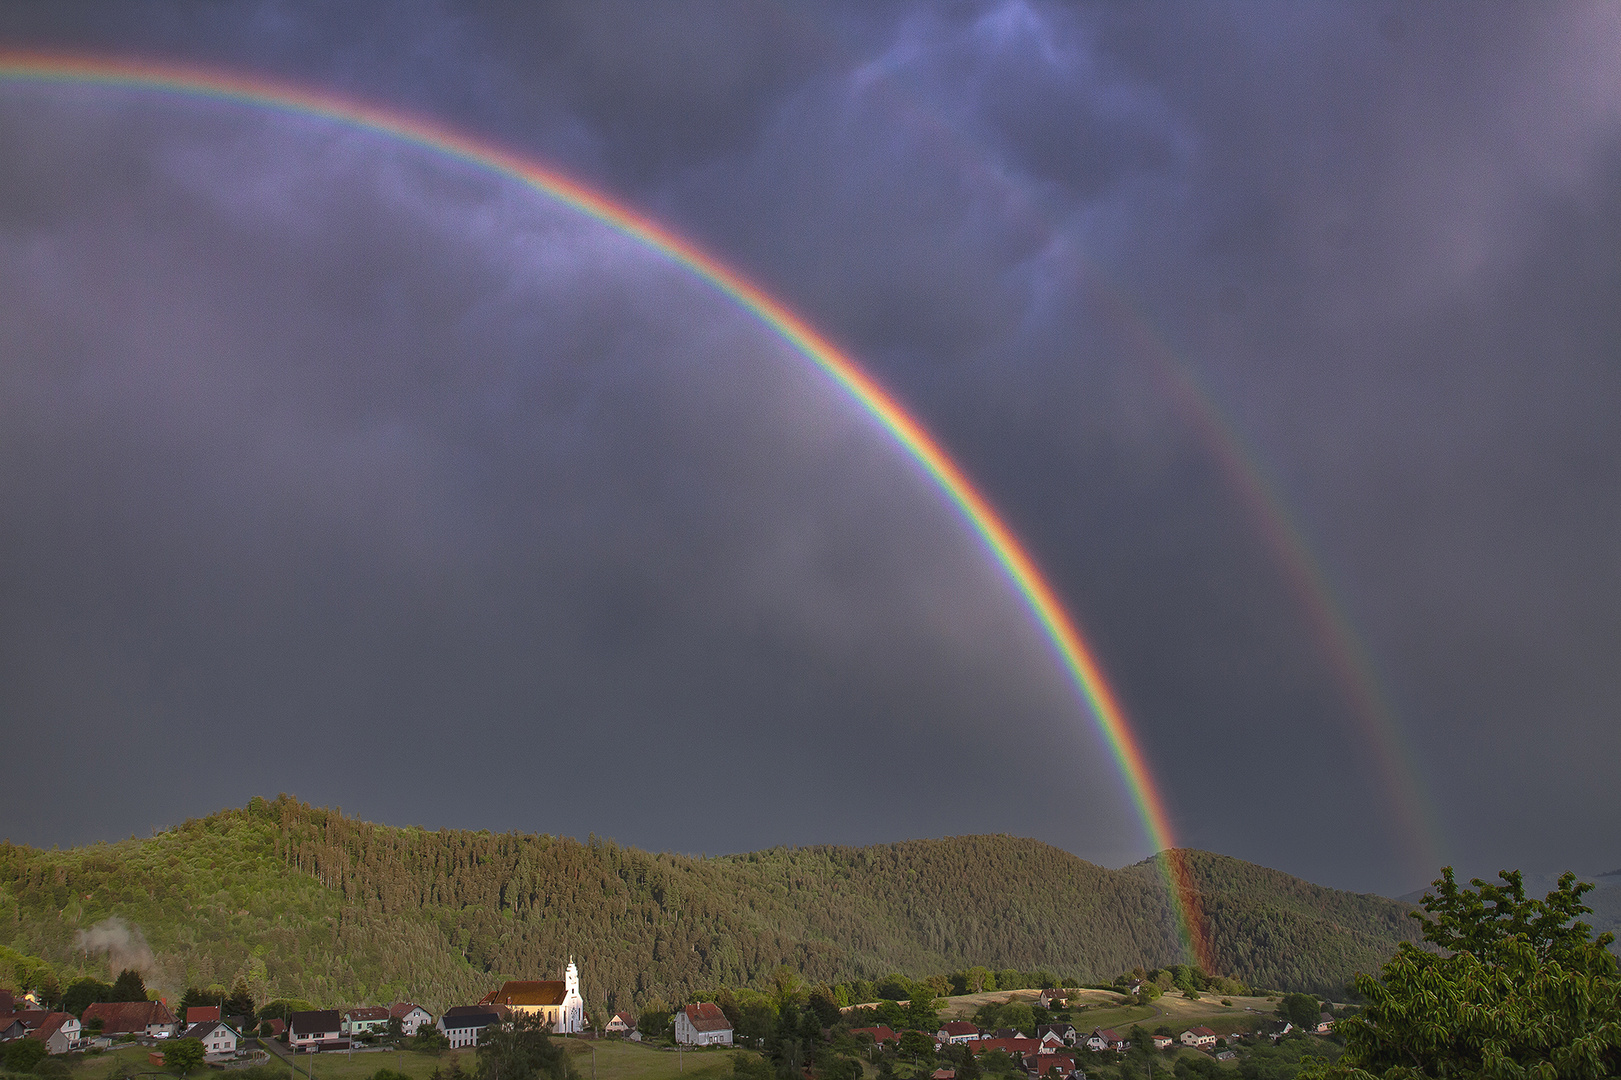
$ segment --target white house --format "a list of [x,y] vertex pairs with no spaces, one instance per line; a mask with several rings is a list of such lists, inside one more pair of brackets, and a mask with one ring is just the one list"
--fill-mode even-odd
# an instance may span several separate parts
[[629,1013],[621,1011],[614,1013],[605,1026],[604,1033],[626,1035],[636,1030],[636,1018]]
[[1130,1049],[1130,1041],[1113,1029],[1095,1028],[1085,1041],[1087,1048],[1095,1051],[1112,1050],[1123,1052]]
[[240,1036],[231,1026],[219,1020],[213,1020],[196,1023],[186,1030],[183,1037],[198,1039],[202,1044],[206,1058],[234,1056],[238,1047]]
[[389,1009],[390,1017],[400,1019],[403,1035],[414,1036],[423,1024],[433,1025],[434,1017],[421,1007],[409,1002],[396,1002]]
[[684,1045],[733,1045],[733,1029],[722,1011],[716,1004],[709,1002],[688,1004],[675,1016],[675,1037],[677,1042]]
[[28,1033],[28,1037],[44,1042],[48,1054],[61,1054],[75,1048],[81,1036],[81,1022],[70,1013],[60,1012],[50,1012],[38,1026]]
[[313,1050],[321,1049],[323,1044],[343,1042],[341,1017],[337,1010],[294,1011],[288,1018],[287,1027],[288,1044],[294,1049]]
[[500,1016],[493,1010],[475,1007],[460,1007],[449,1009],[435,1024],[449,1041],[451,1048],[476,1047],[480,1035],[485,1028],[501,1022]]
[[1207,1027],[1197,1026],[1181,1032],[1180,1040],[1184,1046],[1192,1047],[1196,1049],[1213,1049],[1217,1040],[1217,1036],[1215,1032]]

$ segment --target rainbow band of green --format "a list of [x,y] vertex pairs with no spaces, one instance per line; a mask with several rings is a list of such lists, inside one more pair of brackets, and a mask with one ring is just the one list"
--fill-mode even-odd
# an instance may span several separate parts
[[[790,310],[701,249],[648,218],[559,173],[429,119],[258,76],[247,77],[198,68],[81,55],[0,53],[0,80],[104,86],[163,91],[295,113],[370,130],[523,183],[615,229],[692,271],[741,305],[829,375],[897,440],[956,506],[1015,587],[1058,652],[1065,669],[1091,710],[1131,793],[1149,842],[1158,850],[1175,849],[1167,813],[1135,735],[1091,648],[1021,543],[938,442],[869,375]],[[1175,916],[1186,947],[1207,970],[1215,970],[1189,871],[1182,853],[1172,850],[1164,860]]]

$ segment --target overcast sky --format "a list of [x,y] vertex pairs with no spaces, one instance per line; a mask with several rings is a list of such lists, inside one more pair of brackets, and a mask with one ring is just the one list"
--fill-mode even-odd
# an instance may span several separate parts
[[[1621,9],[1611,6],[1283,5],[594,3],[0,3],[0,45],[179,60],[280,77],[419,112],[557,167],[693,238],[838,341],[934,431],[1028,545],[1096,646],[1166,797],[1177,840],[1355,890],[1405,893],[1440,867],[1611,870],[1621,855]],[[0,729],[9,762],[0,834],[43,846],[113,839],[282,791],[382,822],[546,832],[693,852],[998,831],[1034,836],[1111,866],[1150,850],[1103,740],[1022,603],[938,490],[869,417],[765,327],[690,272],[527,188],[375,134],[227,103],[81,85],[0,83]]]

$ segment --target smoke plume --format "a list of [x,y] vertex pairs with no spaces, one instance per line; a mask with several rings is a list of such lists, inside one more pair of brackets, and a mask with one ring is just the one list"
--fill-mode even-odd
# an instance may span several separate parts
[[138,927],[133,927],[117,916],[112,916],[96,924],[88,930],[77,931],[75,947],[86,953],[107,953],[110,972],[114,974],[132,968],[145,974],[153,971],[154,955]]

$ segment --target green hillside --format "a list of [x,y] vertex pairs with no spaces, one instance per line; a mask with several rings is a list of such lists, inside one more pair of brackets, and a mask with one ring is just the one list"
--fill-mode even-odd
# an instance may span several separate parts
[[[105,976],[107,960],[79,948],[79,934],[113,916],[124,920],[152,950],[149,983],[168,990],[247,979],[257,997],[294,996],[335,1005],[411,997],[434,1009],[475,998],[504,976],[545,977],[574,954],[590,1000],[618,1009],[718,986],[762,985],[784,964],[814,981],[941,973],[969,966],[1050,970],[1074,981],[1106,980],[1127,969],[1183,963],[1161,879],[1151,861],[1113,872],[1031,839],[983,836],[848,847],[783,848],[720,858],[693,858],[549,836],[388,827],[358,821],[284,797],[188,822],[151,838],[54,852],[0,843],[0,945],[50,962],[64,980],[82,971]],[[1237,860],[1191,853],[1223,972],[1252,984],[1337,991],[1355,970],[1373,970],[1410,931],[1404,904],[1325,889]]]

